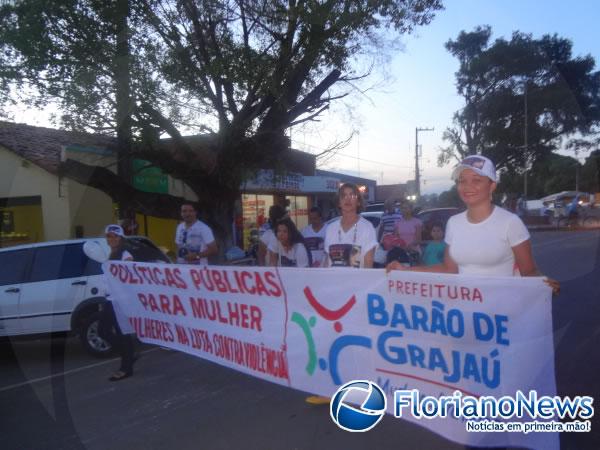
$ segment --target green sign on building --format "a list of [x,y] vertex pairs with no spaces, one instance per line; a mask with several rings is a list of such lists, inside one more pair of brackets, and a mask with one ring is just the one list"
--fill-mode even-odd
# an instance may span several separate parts
[[133,184],[136,189],[146,192],[168,194],[168,176],[163,173],[160,168],[154,167],[148,167],[151,162],[139,159],[133,159]]

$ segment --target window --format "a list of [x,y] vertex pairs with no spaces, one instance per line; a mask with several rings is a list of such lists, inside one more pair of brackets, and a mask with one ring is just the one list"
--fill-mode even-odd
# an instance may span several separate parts
[[58,278],[59,273],[64,251],[64,246],[60,245],[56,246],[42,247],[35,249],[35,254],[29,279],[30,282],[35,282],[53,280]]
[[379,225],[381,218],[376,216],[361,216],[370,222],[373,226],[375,228],[377,228]]
[[431,212],[426,212],[428,213],[419,214],[417,217],[424,223],[426,223],[433,219],[433,213]]
[[292,220],[295,224],[298,229],[300,230],[308,225],[308,197],[304,196],[286,196],[286,201],[289,201],[289,215]]
[[261,228],[268,220],[268,212],[270,208],[274,203],[272,195],[242,194],[242,229],[240,234],[242,237],[242,247],[245,249],[251,249]]
[[74,278],[82,276],[95,275],[102,273],[100,265],[94,261],[90,260],[83,252],[82,244],[72,244],[68,245],[59,245],[44,247],[40,247],[36,249],[33,263],[31,273],[29,278],[30,282],[36,282],[59,279]]
[[83,244],[72,244],[64,247],[65,249],[59,276],[61,278],[73,278],[77,277],[102,274],[101,264],[88,258],[83,251]]
[[18,284],[23,282],[26,274],[27,267],[31,257],[31,250],[22,250],[18,251],[9,251],[0,253],[0,284],[1,286],[13,284]]

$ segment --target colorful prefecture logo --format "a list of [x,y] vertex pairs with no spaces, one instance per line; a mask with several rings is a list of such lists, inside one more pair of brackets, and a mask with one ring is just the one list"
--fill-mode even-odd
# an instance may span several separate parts
[[[329,362],[327,359],[318,357],[312,331],[318,321],[314,315],[307,320],[304,316],[297,312],[293,312],[291,316],[291,321],[297,324],[304,334],[307,342],[308,360],[305,370],[308,375],[312,376],[315,372],[318,363],[319,368],[324,371],[329,369],[333,382],[337,385],[341,385],[341,379],[338,372],[337,361],[338,356],[342,349],[350,345],[357,345],[370,348],[370,342],[366,342],[366,338],[351,336],[341,336],[336,339],[332,345],[329,356]],[[340,321],[353,307],[357,302],[354,295],[343,305],[339,308],[335,310],[329,309],[319,302],[312,292],[310,287],[306,286],[303,291],[308,302],[318,315],[325,320],[333,323],[333,328],[339,335],[343,330],[343,326]]]
[[333,421],[341,428],[347,431],[354,432],[364,432],[373,428],[382,418],[385,413],[387,403],[385,394],[377,384],[367,380],[354,380],[345,384],[338,389],[331,400],[330,407],[330,414]]

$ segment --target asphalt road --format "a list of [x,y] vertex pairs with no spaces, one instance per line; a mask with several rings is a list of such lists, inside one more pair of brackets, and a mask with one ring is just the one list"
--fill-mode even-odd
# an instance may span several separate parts
[[[327,406],[316,407],[305,404],[303,393],[264,382],[181,353],[143,345],[134,377],[118,383],[109,383],[106,378],[118,367],[118,360],[97,360],[85,355],[75,339],[54,338],[13,341],[0,344],[0,450],[25,449],[261,449],[349,449],[459,449],[463,448],[415,425],[386,417],[375,429],[363,434],[346,433],[338,429],[329,418]],[[533,234],[534,253],[542,272],[562,282],[562,294],[554,300],[554,318],[557,386],[560,395],[590,395],[600,399],[600,231],[586,232],[541,232]],[[593,423],[591,433],[573,433],[561,435],[561,450],[595,450],[600,448],[600,426]]]

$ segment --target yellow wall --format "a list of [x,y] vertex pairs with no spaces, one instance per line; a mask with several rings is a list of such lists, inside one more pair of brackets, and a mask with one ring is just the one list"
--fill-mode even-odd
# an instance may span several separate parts
[[93,237],[102,235],[104,231],[105,226],[113,221],[113,205],[112,200],[109,196],[98,190],[87,186],[82,185],[72,180],[66,180],[67,191],[69,199],[72,237],[75,235],[75,226],[83,226],[83,237]]
[[[41,206],[24,206],[4,208],[4,211],[14,209],[15,230],[24,226],[30,242],[49,240],[58,240],[75,238],[75,226],[82,226],[85,237],[102,235],[106,225],[114,222],[114,207],[111,198],[100,191],[68,179],[61,179],[32,163],[21,158],[10,150],[0,147],[0,198],[41,196]],[[145,227],[144,216],[138,214],[137,219],[139,226],[137,234],[146,235],[159,246],[175,252],[174,240],[177,221],[172,219],[165,219],[146,215],[147,231]],[[114,157],[69,151],[64,155],[89,164],[100,164],[114,170]],[[183,195],[187,198],[195,198],[192,192],[180,182],[169,179],[170,194],[175,195]]]
[[0,147],[0,198],[6,198],[36,196],[41,196],[41,211],[43,227],[43,233],[35,239],[44,240],[56,240],[69,238],[71,233],[69,209],[69,203],[65,190],[59,187],[58,178],[34,164],[24,160],[5,148]]
[[9,206],[0,208],[0,211],[12,213],[14,227],[12,232],[0,233],[0,247],[4,247],[14,245],[44,241],[44,230],[41,205],[26,205],[22,206]]
[[150,216],[145,216],[141,214],[136,214],[136,220],[138,224],[138,234],[147,236],[158,246],[166,249],[174,255],[176,250],[175,242],[175,233],[178,221],[171,219],[167,219]]

